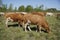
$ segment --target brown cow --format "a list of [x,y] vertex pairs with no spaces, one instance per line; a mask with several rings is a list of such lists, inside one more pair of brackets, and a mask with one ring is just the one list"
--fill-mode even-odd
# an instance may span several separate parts
[[[25,29],[26,32],[26,28],[29,23],[31,23],[37,25],[37,29],[40,30],[41,27],[45,28],[48,33],[50,30],[48,26],[48,24],[44,17],[36,15],[29,14],[21,15],[23,14],[13,13],[7,13],[4,15],[6,19],[6,27],[7,25],[9,20],[14,22],[18,22],[22,24],[23,24],[23,26]],[[31,32],[30,28],[29,29]]]
[[23,17],[22,19],[23,15],[20,13],[21,14],[17,13],[6,13],[5,15],[4,13],[5,20],[6,18],[6,23],[5,23],[7,27],[8,21],[9,21],[21,23],[20,21],[22,21]]
[[[46,19],[41,16],[29,14],[25,14],[24,16],[23,25],[24,29],[25,27],[25,32],[26,30],[27,25],[31,23],[32,24],[33,24],[37,25],[37,29],[40,30],[41,30],[41,27],[45,28],[48,33],[49,33],[50,30],[47,22],[48,21],[44,20]],[[31,32],[30,28],[29,29]]]

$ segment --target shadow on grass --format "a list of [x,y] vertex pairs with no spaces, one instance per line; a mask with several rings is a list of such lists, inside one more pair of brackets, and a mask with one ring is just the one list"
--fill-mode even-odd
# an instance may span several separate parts
[[[35,27],[30,27],[32,31],[36,31],[38,29]],[[43,29],[41,29],[41,31],[47,33],[47,31]],[[29,32],[28,28],[27,29]]]
[[[18,24],[14,24],[12,25],[8,25],[8,27],[19,27]],[[35,27],[31,27],[29,28],[33,31],[36,31],[38,29]],[[47,33],[44,29],[41,29],[41,31]],[[29,31],[27,27],[26,29]],[[22,25],[19,26],[22,27]],[[23,28],[23,30],[24,30],[24,29]]]
[[[18,24],[14,24],[12,25],[8,25],[8,27],[18,27],[20,26]],[[20,25],[21,28],[23,26],[21,25]]]

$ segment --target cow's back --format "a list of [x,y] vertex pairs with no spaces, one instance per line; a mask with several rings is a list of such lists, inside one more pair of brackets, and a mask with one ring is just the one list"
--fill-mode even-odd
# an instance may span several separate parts
[[30,14],[26,14],[26,15],[23,16],[27,19],[25,20],[29,20],[34,24],[36,24],[43,21],[45,19],[41,17],[43,16],[34,15]]
[[32,12],[32,14],[41,16],[45,16],[47,14],[44,12]]
[[6,19],[7,18],[9,17],[15,21],[17,21],[21,19],[22,15],[17,13],[7,13],[4,15]]

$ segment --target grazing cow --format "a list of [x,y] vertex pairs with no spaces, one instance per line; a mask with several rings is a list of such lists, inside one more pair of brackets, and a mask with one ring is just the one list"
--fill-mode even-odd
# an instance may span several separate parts
[[0,16],[1,16],[5,13],[2,12],[0,12]]
[[8,21],[9,21],[21,23],[19,22],[22,21],[23,17],[22,19],[23,15],[20,13],[21,14],[17,13],[6,13],[5,15],[4,13],[5,20],[6,18],[6,23],[5,23],[7,27]]
[[[28,24],[33,24],[37,25],[37,29],[39,29],[37,31],[41,30],[41,27],[45,29],[47,29],[45,30],[49,33],[50,30],[47,22],[48,21],[44,20],[46,19],[41,16],[29,14],[25,14],[24,16],[23,25],[24,29],[25,27],[25,31],[27,31],[26,28]],[[31,32],[30,28],[29,29]]]
[[48,13],[47,11],[46,16],[54,16],[53,13],[49,12]]

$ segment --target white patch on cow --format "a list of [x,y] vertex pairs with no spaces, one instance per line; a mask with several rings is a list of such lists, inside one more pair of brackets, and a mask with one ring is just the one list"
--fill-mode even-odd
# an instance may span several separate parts
[[6,20],[6,23],[5,23],[7,27],[9,21],[13,21],[9,16]]
[[29,21],[28,19],[28,23],[31,23],[30,19]]
[[27,22],[25,25],[25,32],[27,32],[26,27],[27,29]]
[[27,25],[31,25],[29,24],[31,23],[30,20],[28,20],[27,23],[24,24],[25,30],[26,33],[28,31],[26,30],[27,26],[28,26],[29,31],[31,31],[30,26]]
[[28,28],[30,32],[31,31],[30,26],[29,26],[31,22],[29,19],[26,24],[27,26],[28,24]]
[[40,34],[41,32],[42,27],[40,25]]
[[8,21],[8,17],[6,20],[6,24],[5,22],[6,26],[7,27],[9,19]]
[[26,28],[27,26],[28,25],[23,23],[25,22],[22,22],[22,25],[25,31],[26,32],[27,32]]
[[13,22],[13,18],[12,20],[10,17],[7,18],[8,20]]
[[28,26],[29,31],[31,31],[30,26]]

